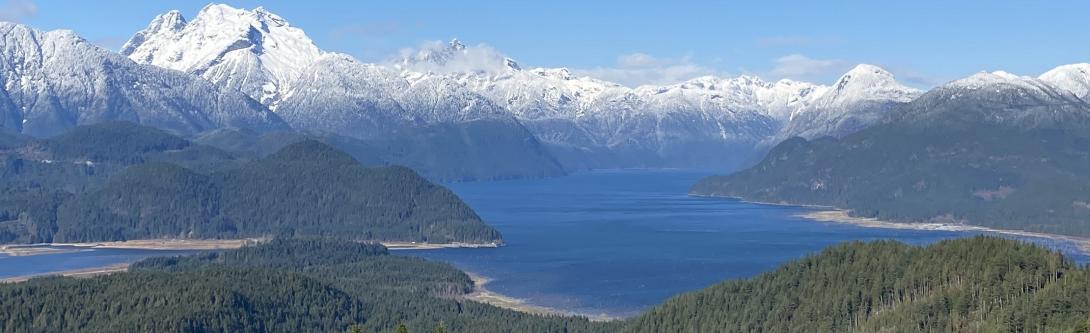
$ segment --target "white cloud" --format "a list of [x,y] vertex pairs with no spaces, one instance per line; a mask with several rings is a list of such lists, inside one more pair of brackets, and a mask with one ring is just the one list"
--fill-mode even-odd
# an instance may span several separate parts
[[38,13],[38,6],[31,1],[27,0],[7,0],[0,8],[0,21],[19,22],[34,16]]
[[851,67],[851,64],[839,59],[815,59],[799,54],[791,54],[775,59],[775,67],[770,71],[771,76],[782,78],[789,78],[799,80],[824,81],[830,76],[837,76],[841,74]]
[[454,43],[459,43],[456,40],[450,42],[432,41],[423,43],[417,48],[409,48],[400,50],[398,58],[393,60],[396,65],[406,67],[414,71],[443,73],[464,72],[479,72],[498,73],[506,68],[508,58],[493,47],[483,44],[471,46],[464,46],[454,47]]
[[618,57],[614,67],[601,67],[590,69],[580,69],[573,71],[579,75],[584,75],[633,87],[643,85],[652,84],[656,85],[671,84],[691,79],[695,77],[706,75],[720,75],[719,71],[696,63],[688,56],[677,58],[661,58],[642,53],[633,53]]

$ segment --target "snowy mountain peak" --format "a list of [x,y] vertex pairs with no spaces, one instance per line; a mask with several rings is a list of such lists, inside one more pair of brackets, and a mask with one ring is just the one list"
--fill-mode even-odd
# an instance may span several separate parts
[[563,80],[570,80],[574,79],[572,72],[567,68],[535,68],[530,72],[540,76],[555,78]]
[[474,46],[468,46],[458,39],[454,38],[445,43],[437,41],[426,43],[417,49],[403,51],[399,59],[394,60],[395,67],[407,72],[453,74],[465,74],[469,73],[491,75],[503,74],[521,70],[521,66],[514,60],[503,55],[490,47],[482,45]]
[[873,86],[877,85],[882,86],[899,85],[893,75],[893,74],[877,66],[866,64],[859,64],[841,76],[834,85],[835,89],[840,90],[849,89],[849,86],[854,85],[859,87],[866,86]]
[[283,18],[260,7],[252,10],[241,9],[222,4],[210,4],[201,9],[195,18],[188,23],[176,10],[157,16],[146,29],[135,34],[121,50],[121,54],[137,62],[183,71],[199,75],[215,83],[240,90],[267,105],[275,106],[283,94],[290,89],[290,83],[322,53],[302,30],[292,26]]
[[[2,23],[0,27],[0,45],[4,45],[0,58],[0,84],[4,86],[0,106],[0,130],[39,136],[50,136],[77,125],[122,120],[158,127],[174,132],[189,134],[220,127],[234,127],[258,130],[282,130],[288,128],[280,118],[268,112],[266,108],[237,91],[217,86],[195,76],[161,68],[137,64],[120,55],[92,44],[69,30],[43,32],[20,24]],[[170,26],[181,19],[180,15],[169,13],[161,16],[153,28]]]
[[179,32],[186,26],[187,22],[180,12],[176,10],[172,10],[166,13],[158,15],[154,18],[144,30],[138,32],[123,45],[120,51],[121,54],[126,55],[134,53],[136,49],[145,43],[150,36],[165,35],[173,35]]
[[828,107],[848,103],[853,103],[864,100],[885,100],[899,102],[907,102],[922,94],[919,90],[902,85],[896,79],[892,73],[880,67],[867,64],[859,64],[840,77],[831,89],[818,99],[818,104]]
[[991,72],[980,72],[963,79],[956,80],[942,86],[943,88],[950,89],[960,88],[973,90],[985,88],[1008,87],[1017,87],[1026,88],[1034,90],[1045,89],[1051,89],[1042,82],[1031,77],[1022,76],[1003,71],[995,71]]
[[1090,63],[1079,63],[1059,66],[1039,76],[1037,78],[1054,86],[1054,87],[1068,91],[1083,99],[1090,99]]

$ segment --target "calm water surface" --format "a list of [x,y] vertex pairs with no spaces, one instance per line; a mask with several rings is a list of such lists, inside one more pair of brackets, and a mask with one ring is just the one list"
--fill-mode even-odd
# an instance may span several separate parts
[[[808,208],[752,204],[734,200],[686,196],[689,186],[706,174],[683,171],[602,171],[551,179],[450,184],[451,188],[474,208],[486,221],[501,232],[508,245],[497,249],[449,249],[430,251],[400,252],[449,262],[460,268],[492,278],[489,289],[530,303],[594,315],[629,316],[661,302],[676,294],[702,288],[725,279],[750,277],[770,270],[784,262],[814,253],[832,244],[854,240],[894,239],[914,244],[924,244],[950,238],[972,235],[964,232],[923,231],[864,228],[841,224],[816,222],[796,217]],[[1051,244],[1074,252],[1070,244]]]
[[94,268],[126,263],[132,263],[149,257],[162,256],[176,256],[196,253],[201,251],[193,250],[152,250],[130,249],[92,249],[69,247],[54,247],[73,251],[54,254],[47,254],[27,256],[9,256],[5,254],[0,254],[0,279],[23,276],[35,275],[56,272]]

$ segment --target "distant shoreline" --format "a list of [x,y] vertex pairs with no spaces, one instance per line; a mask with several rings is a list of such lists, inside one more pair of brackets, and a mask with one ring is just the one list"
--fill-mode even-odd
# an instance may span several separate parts
[[497,248],[503,245],[495,242],[489,243],[463,243],[459,242],[447,243],[431,243],[409,242],[383,241],[378,242],[390,250],[426,250],[437,249],[460,248]]
[[[156,239],[76,243],[47,243],[25,244],[12,244],[0,245],[0,253],[7,254],[11,256],[28,256],[66,253],[91,249],[128,249],[151,250],[205,250],[236,249],[248,244],[255,244],[268,240],[264,238],[249,238],[247,239]],[[70,247],[68,248],[58,248],[56,247]]]
[[[68,243],[0,244],[0,254],[6,254],[10,256],[26,256],[68,253],[93,249],[127,249],[150,250],[222,250],[237,249],[245,245],[261,243],[269,240],[269,238],[247,238],[243,239],[151,239],[119,241]],[[377,242],[391,250],[419,250],[457,248],[496,248],[502,246],[502,243],[463,243],[459,242],[449,243],[435,243],[388,241]]]
[[[244,239],[154,239],[119,241],[70,243],[0,244],[0,254],[5,254],[12,257],[60,254],[101,249],[165,250],[226,250],[237,249],[246,245],[262,243],[270,238],[248,238]],[[61,276],[84,277],[126,271],[130,264],[112,264],[110,265],[73,270],[55,271],[4,278],[0,278],[0,283],[22,282],[34,277],[51,276]],[[407,242],[378,242],[390,250],[425,250],[455,248],[498,248],[503,243],[429,243]]]
[[525,313],[537,315],[572,316],[585,317],[592,321],[607,321],[616,320],[617,318],[602,314],[600,315],[591,315],[581,314],[549,307],[529,304],[522,300],[488,290],[486,286],[492,279],[475,273],[463,270],[471,279],[474,285],[474,289],[471,293],[464,296],[468,300],[491,305],[502,308]]
[[1017,236],[1040,238],[1069,242],[1075,245],[1079,252],[1090,255],[1090,238],[1019,230],[998,229],[968,224],[958,224],[927,222],[897,222],[881,220],[876,218],[854,217],[850,215],[850,210],[832,206],[822,205],[795,204],[787,202],[765,202],[748,200],[742,197],[721,195],[713,195],[689,193],[692,197],[733,199],[739,202],[775,206],[798,207],[818,210],[794,216],[814,221],[848,224],[861,227],[891,229],[933,231],[972,231]]
[[126,264],[117,264],[105,266],[71,270],[53,272],[38,274],[33,274],[11,277],[0,279],[0,284],[7,283],[15,283],[24,282],[32,278],[40,277],[53,276],[76,277],[76,278],[85,277],[90,277],[128,271],[130,264],[124,263]]
[[924,222],[917,223],[884,221],[876,218],[856,217],[850,216],[849,210],[824,208],[825,210],[816,211],[795,215],[802,218],[816,221],[848,224],[862,227],[892,229],[938,231],[972,231],[1008,235],[1048,239],[1073,243],[1079,251],[1085,254],[1090,254],[1090,238],[1034,232],[1019,230],[997,229],[974,225]]

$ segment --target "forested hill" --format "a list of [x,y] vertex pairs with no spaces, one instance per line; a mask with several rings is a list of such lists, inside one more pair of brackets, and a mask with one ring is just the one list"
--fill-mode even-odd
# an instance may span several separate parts
[[188,141],[158,129],[122,122],[77,127],[53,138],[39,139],[10,136],[0,140],[0,243],[76,242],[160,238],[226,238],[280,235],[335,235],[370,240],[485,243],[501,242],[499,233],[486,225],[457,195],[402,166],[365,167],[352,157],[326,144],[301,138],[264,158],[238,157],[218,149]]
[[1090,269],[1076,267],[1060,255],[1035,246],[1004,239],[979,237],[945,241],[926,247],[917,247],[895,242],[851,243],[832,247],[817,255],[791,263],[752,279],[731,281],[677,297],[631,321],[624,331],[635,332],[1090,332]]
[[61,189],[68,192],[82,191],[89,186],[97,185],[110,176],[132,165],[154,162],[166,162],[201,170],[210,170],[234,166],[239,161],[229,153],[213,147],[196,144],[156,128],[142,126],[127,122],[108,122],[77,127],[54,137],[38,139],[8,134],[0,135],[0,185],[7,192],[29,188]]
[[581,318],[530,315],[463,300],[459,297],[472,290],[472,282],[465,274],[449,265],[412,257],[391,256],[383,246],[325,239],[276,239],[267,243],[238,250],[179,258],[157,258],[134,264],[131,272],[87,279],[43,278],[16,284],[0,285],[0,332],[346,332],[354,325],[366,332],[394,332],[399,323],[405,325],[409,332],[433,332],[441,326],[446,332],[599,332],[615,330],[615,323],[593,323]]
[[463,202],[447,188],[431,183],[405,167],[364,167],[351,157],[327,145],[314,141],[302,141],[288,146],[268,157],[229,170],[205,174],[168,163],[152,163],[133,166],[113,176],[100,188],[76,194],[53,205],[56,211],[43,213],[36,222],[19,231],[24,224],[8,224],[8,237],[26,241],[79,242],[173,237],[182,238],[233,238],[284,235],[338,236],[362,240],[389,240],[443,243],[457,242],[476,243],[500,242],[500,234],[486,224]]
[[841,139],[824,138],[811,141],[797,138],[783,142],[770,151],[764,160],[752,168],[726,176],[708,177],[694,185],[691,192],[698,195],[731,196],[756,201],[834,206],[849,209],[854,215],[906,222],[930,222],[963,223],[998,228],[1083,236],[1090,236],[1090,144],[1090,103],[1027,78],[1000,80],[981,73],[981,78],[955,82],[933,90],[899,109],[888,123],[869,128]]

